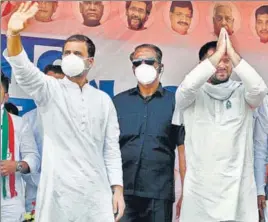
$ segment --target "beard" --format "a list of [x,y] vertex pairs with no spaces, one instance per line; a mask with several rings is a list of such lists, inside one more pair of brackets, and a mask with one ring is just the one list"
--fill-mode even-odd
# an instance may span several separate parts
[[216,85],[224,83],[228,81],[229,79],[229,77],[227,77],[227,78],[223,80],[219,80],[216,76],[216,74],[212,75],[214,76],[210,76],[212,77],[209,79],[211,84],[214,85]]
[[[137,30],[142,29],[144,25],[144,21],[141,19],[135,16],[131,16],[126,20],[128,20],[128,24],[131,29],[133,29]],[[133,19],[138,20],[138,23],[134,25],[133,26],[132,21]]]

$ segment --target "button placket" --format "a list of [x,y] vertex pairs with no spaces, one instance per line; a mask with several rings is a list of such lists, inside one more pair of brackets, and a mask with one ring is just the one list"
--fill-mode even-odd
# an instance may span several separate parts
[[86,125],[86,111],[87,113],[86,109],[84,96],[82,94],[81,101],[82,106],[81,113],[81,118],[82,116],[81,121],[81,130],[84,131],[85,131]]

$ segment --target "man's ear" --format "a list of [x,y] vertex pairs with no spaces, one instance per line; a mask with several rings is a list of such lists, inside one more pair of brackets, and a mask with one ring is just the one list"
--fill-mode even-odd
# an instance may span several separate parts
[[81,14],[82,12],[82,4],[83,3],[79,2],[79,8]]
[[163,73],[164,68],[164,64],[161,63],[158,69],[158,70],[159,75],[162,71]]
[[149,17],[148,13],[147,15],[146,13],[145,21],[148,21]]
[[169,12],[169,16],[171,22],[172,19],[172,12]]
[[5,93],[3,103],[6,103],[9,99],[9,94],[7,93]]
[[84,60],[87,62],[92,66],[94,63],[95,62],[94,57],[89,57]]
[[53,7],[53,13],[55,13],[57,9],[58,5],[58,2],[54,2],[56,3],[52,3],[54,4]]
[[91,64],[92,67],[94,65],[95,61],[93,57],[90,57],[89,59],[89,63]]
[[132,69],[135,76],[135,66],[132,66]]

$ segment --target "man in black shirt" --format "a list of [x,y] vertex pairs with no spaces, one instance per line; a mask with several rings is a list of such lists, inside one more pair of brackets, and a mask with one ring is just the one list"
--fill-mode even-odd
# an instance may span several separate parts
[[124,191],[126,206],[125,214],[120,221],[125,222],[172,222],[172,208],[174,200],[174,170],[175,150],[177,145],[180,149],[184,149],[183,145],[184,141],[184,130],[183,126],[176,126],[171,124],[175,103],[175,94],[163,88],[160,82],[160,78],[163,72],[162,53],[158,47],[148,44],[144,44],[135,48],[135,50],[130,56],[133,66],[133,70],[138,82],[138,86],[134,88],[121,93],[114,97],[114,103],[117,111],[120,128],[120,146],[122,155],[123,167]]

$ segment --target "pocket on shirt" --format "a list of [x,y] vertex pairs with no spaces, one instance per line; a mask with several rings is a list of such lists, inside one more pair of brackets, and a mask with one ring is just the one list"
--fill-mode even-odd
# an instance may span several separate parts
[[233,121],[241,119],[242,114],[242,110],[241,101],[240,102],[239,98],[230,98],[230,99],[223,102],[222,105],[222,113],[221,124],[224,124]]
[[118,118],[120,130],[120,135],[123,136],[139,135],[140,119],[140,114],[138,113],[130,113],[132,114],[128,114],[120,116]]

